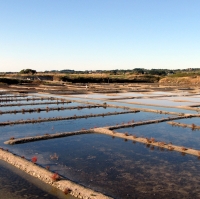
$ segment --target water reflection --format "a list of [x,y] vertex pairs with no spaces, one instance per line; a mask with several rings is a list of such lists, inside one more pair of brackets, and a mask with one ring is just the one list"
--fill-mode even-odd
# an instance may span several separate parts
[[[26,157],[30,158],[34,154],[38,154],[38,162],[45,166],[50,164],[50,169],[76,182],[116,198],[187,198],[193,196],[194,199],[200,194],[199,177],[200,161],[195,157],[186,155],[182,157],[179,152],[165,150],[161,151],[150,148],[138,143],[134,144],[129,141],[125,142],[122,140],[117,138],[113,139],[110,137],[103,135],[80,135],[82,136],[77,136],[53,140],[43,141],[21,145],[21,150],[26,151]],[[54,153],[59,155],[59,160],[51,160],[50,155]]]
[[26,174],[12,166],[0,160],[0,195],[2,199],[26,199],[24,198],[33,199],[37,198],[60,199],[75,199],[75,198],[68,195],[67,197],[64,193],[63,193],[57,189],[45,184],[37,179]]
[[[191,128],[185,128],[176,126],[172,126],[164,122],[165,123],[152,124],[141,126],[137,126],[133,128],[128,128],[118,129],[115,131],[120,132],[127,132],[132,135],[135,135],[139,137],[155,138],[156,141],[162,141],[167,143],[171,143],[175,145],[182,146],[190,148],[192,148],[200,150],[199,141],[200,143],[200,133],[191,130]],[[182,124],[182,120],[177,120],[177,122],[181,122]],[[186,120],[185,118],[184,121]]]

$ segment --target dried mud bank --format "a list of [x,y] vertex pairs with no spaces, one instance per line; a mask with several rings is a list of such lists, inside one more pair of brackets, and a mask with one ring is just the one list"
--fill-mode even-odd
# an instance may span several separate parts
[[138,122],[132,122],[132,123],[130,122],[126,124],[121,124],[113,126],[105,127],[110,130],[116,129],[123,128],[138,126],[145,125],[149,124],[156,123],[164,122],[174,120],[182,119],[186,118],[199,117],[200,115],[185,114],[184,116],[172,117],[158,119],[154,120],[150,120]]
[[141,111],[147,112],[151,112],[159,114],[165,114],[174,115],[183,116],[186,114],[184,113],[172,112],[160,110],[149,109],[143,108],[137,108]]
[[162,149],[166,149],[170,151],[175,151],[180,152],[183,154],[188,154],[200,157],[200,150],[190,149],[192,148],[187,148],[183,146],[180,146],[174,145],[170,143],[168,144],[164,142],[157,141],[153,138],[148,138],[138,137],[134,135],[129,135],[126,133],[122,134],[124,133],[113,132],[115,131],[110,130],[107,128],[95,128],[94,131],[95,133],[99,133],[109,135],[109,136],[121,138],[125,140],[131,140],[135,142],[138,142],[143,143],[149,146],[154,146]]
[[8,144],[12,145],[15,144],[19,144],[24,143],[37,141],[42,140],[44,140],[58,138],[71,136],[78,135],[93,133],[95,132],[92,130],[79,130],[81,131],[67,132],[51,134],[47,134],[39,136],[35,136],[22,138],[17,138],[19,139],[12,138],[9,140],[4,142],[4,144]]
[[194,105],[190,105],[190,107],[200,107],[200,104],[196,104]]
[[47,122],[51,121],[68,120],[77,119],[86,118],[95,117],[99,117],[103,116],[102,117],[106,116],[115,115],[123,114],[136,113],[140,111],[132,110],[131,111],[115,112],[99,114],[93,114],[77,116],[66,117],[46,118],[37,119],[27,120],[11,121],[6,122],[2,122],[1,121],[0,126],[11,125],[21,124],[34,123]]
[[169,124],[173,126],[179,126],[184,128],[188,127],[186,128],[191,128],[193,130],[198,130],[196,129],[200,130],[200,126],[193,124],[188,124],[180,123],[172,121],[173,122],[166,122]]
[[111,197],[106,196],[100,193],[74,183],[74,182],[64,179],[56,174],[56,179],[54,179],[55,174],[50,171],[43,168],[38,165],[27,160],[21,157],[15,155],[9,152],[2,149],[0,149],[0,159],[5,161],[10,164],[33,176],[54,187],[62,191],[66,194],[69,194],[75,197],[83,199],[111,199]]
[[197,108],[196,106],[192,107],[194,106],[192,105],[188,106],[177,106],[177,108],[186,109],[187,110],[191,110],[199,112],[200,110],[200,104]]

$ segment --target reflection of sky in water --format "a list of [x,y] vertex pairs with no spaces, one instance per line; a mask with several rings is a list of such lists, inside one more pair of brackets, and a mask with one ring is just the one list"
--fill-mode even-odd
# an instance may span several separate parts
[[[57,100],[31,100],[25,101],[27,100],[23,101],[15,101],[1,102],[0,104],[2,105],[6,104],[4,105],[9,104],[13,104],[13,106],[17,106],[21,104],[28,104],[33,103],[31,104],[38,103],[52,103],[50,102],[55,103],[57,102]],[[59,103],[61,101],[59,100],[58,100]]]
[[183,101],[181,100],[186,101],[190,101],[194,103],[200,103],[200,99],[198,95],[197,97],[195,96],[190,96],[184,97],[186,96],[182,96],[180,97],[162,97],[162,99],[171,100],[172,101],[176,100],[180,101],[178,100]]
[[120,93],[116,93],[106,94],[108,93],[102,94],[98,94],[94,93],[90,94],[82,94],[72,95],[68,95],[68,97],[73,97],[86,98],[84,97],[91,98],[113,98],[130,97],[146,97],[150,96],[150,97],[154,96],[157,97],[155,96],[170,95],[174,95],[172,96],[177,95],[177,96],[187,94],[189,93],[185,92],[179,92],[181,93],[173,92],[143,92],[137,91],[139,92],[134,92]]
[[169,92],[165,91],[167,92],[163,91],[154,91],[156,92],[151,92],[151,94],[155,95],[153,94],[158,95],[177,95],[180,93],[174,92]]
[[15,110],[30,109],[44,108],[46,109],[47,107],[51,108],[55,107],[59,108],[57,107],[66,107],[73,106],[77,106],[86,105],[81,103],[75,103],[74,101],[74,103],[54,104],[49,104],[31,105],[17,106],[11,107],[13,106],[4,107],[0,107],[0,110],[3,111]]
[[53,193],[52,191],[52,187],[51,186],[44,183],[33,177],[32,177],[25,173],[2,161],[0,161],[0,193],[1,199],[21,199],[30,198],[28,199],[40,198],[57,199],[58,194],[60,199],[72,199],[72,197],[66,197],[62,192],[57,190]]
[[160,99],[151,99],[147,98],[149,99],[126,99],[122,101],[127,102],[134,103],[149,104],[161,105],[166,106],[182,106],[191,105],[194,103],[190,102],[178,102],[167,100],[162,99],[164,98]]
[[[175,120],[175,122],[178,122],[188,124],[194,124],[200,126],[200,118],[198,117],[194,117],[192,118],[183,119],[179,120]],[[198,130],[196,131],[199,131],[200,134],[200,131]]]
[[[133,108],[142,108],[149,109],[160,110],[172,112],[185,113],[196,113],[196,111],[183,109],[179,108],[173,108],[158,106],[145,105],[133,104],[126,103],[125,100],[120,100],[120,102],[118,101],[119,102],[108,101],[107,100],[107,104],[109,104],[119,106],[125,106]],[[101,103],[106,102],[105,100],[98,100],[92,99],[94,100],[88,99],[81,99],[81,100],[84,104],[84,100],[86,102],[88,102],[103,104]],[[78,100],[78,98],[71,98],[71,100]]]
[[[19,153],[29,159],[36,154],[38,158],[38,163],[44,166],[50,165],[50,170],[56,171],[63,176],[88,187],[104,193],[116,198],[152,198],[151,195],[158,196],[155,198],[173,198],[175,193],[177,199],[178,198],[191,197],[192,194],[194,199],[200,193],[199,184],[200,186],[199,179],[200,175],[199,171],[200,167],[200,163],[197,158],[189,155],[183,156],[179,152],[161,151],[155,148],[148,148],[143,145],[138,143],[134,144],[129,141],[126,142],[122,139],[114,138],[105,135],[93,134],[88,135],[74,136],[60,139],[48,140],[37,142],[28,143],[20,145]],[[54,160],[50,159],[50,155],[52,155],[55,153],[59,156],[59,160]],[[179,189],[184,189],[188,192],[180,192]],[[19,146],[13,146],[14,148]]]
[[165,117],[168,117],[168,115],[159,114],[144,112],[145,113],[141,112],[137,113],[134,113],[118,115],[100,117],[88,118],[86,119],[66,120],[50,122],[45,122],[32,124],[28,124],[8,126],[4,126],[0,127],[1,131],[0,143],[10,138],[11,137],[15,137],[15,138],[42,134],[49,133],[49,134],[59,132],[67,132],[79,130],[83,128],[88,129],[93,128],[96,126],[101,127],[115,125],[124,122],[128,122],[132,120],[137,121],[153,119]]
[[86,98],[115,98],[130,97],[141,97],[147,95],[149,95],[149,92],[148,94],[146,93],[130,92],[132,93],[119,93],[103,94],[82,94],[72,95],[68,95],[68,97]]
[[[154,138],[158,141],[163,141],[168,143],[171,142],[176,145],[182,146],[195,148],[200,150],[200,144],[199,146],[200,140],[200,133],[198,130],[197,132],[193,131],[189,128],[187,128],[172,126],[171,125],[164,122],[165,123],[152,124],[140,126],[137,126],[133,128],[126,128],[118,129],[115,131],[122,132],[127,132],[132,135],[136,135],[140,137],[144,136],[145,137],[149,138],[153,137]],[[176,120],[176,122],[181,122],[182,124],[182,120]]]
[[100,107],[96,108],[89,108],[79,109],[74,109],[68,110],[70,109],[65,110],[53,111],[45,112],[47,111],[35,112],[30,113],[28,112],[24,113],[8,114],[4,114],[0,116],[0,122],[7,121],[14,121],[24,119],[22,120],[31,119],[45,118],[62,117],[68,117],[76,115],[78,116],[82,115],[97,114],[112,112],[116,112],[114,111],[121,112],[126,111],[120,108],[107,108]]
[[[0,127],[0,145],[19,155],[23,155],[30,160],[33,155],[38,155],[38,164],[45,166],[49,165],[51,170],[56,171],[60,174],[72,180],[88,187],[110,195],[115,198],[156,198],[192,198],[196,198],[200,195],[199,182],[200,172],[200,163],[197,157],[189,155],[181,156],[179,152],[165,150],[161,151],[154,147],[148,147],[140,143],[133,144],[130,140],[126,142],[122,139],[117,138],[113,139],[109,136],[98,134],[90,134],[28,143],[17,145],[4,145],[3,142],[11,137],[22,137],[46,134],[46,133],[67,132],[79,130],[83,128],[87,129],[95,127],[115,125],[118,123],[127,122],[132,120],[137,121],[162,118],[168,117],[169,115],[158,114],[146,112],[135,113],[92,118],[72,120],[68,120],[9,126]],[[153,137],[159,141],[171,142],[177,145],[199,149],[200,136],[199,131],[193,131],[189,128],[185,128],[172,126],[166,123],[158,123],[130,128],[118,129],[119,132],[126,132],[140,136],[149,137]],[[96,114],[104,112],[108,112],[119,111],[119,109],[109,108],[92,108],[90,109],[75,110],[53,111],[36,113],[14,114],[10,114],[0,115],[0,120],[19,120],[21,116],[25,118],[29,118],[67,116],[90,114],[91,113]],[[128,104],[124,102],[110,102],[109,100],[108,104],[119,105],[134,108],[144,108],[184,113],[195,113],[195,111],[173,108]],[[50,104],[36,106],[10,107],[3,110],[9,110],[27,108],[38,108],[72,106],[81,105],[81,103],[73,103],[62,105]],[[103,104],[104,100],[99,100],[83,98],[57,96],[63,98],[71,100],[79,100]],[[176,122],[186,123],[199,125],[199,118],[177,120]],[[59,157],[58,161],[50,159],[50,155],[56,153]],[[92,95],[98,97],[110,98],[111,95],[97,94]],[[163,105],[168,105],[169,100],[162,99]],[[152,92],[153,95],[159,95],[163,92]],[[54,95],[43,95],[38,94],[37,96],[48,96],[57,97]],[[169,94],[166,91],[162,94]],[[142,99],[138,99],[140,103]]]
[[121,105],[122,106],[127,106],[133,108],[140,108],[149,109],[160,110],[172,112],[185,113],[196,113],[196,111],[183,109],[179,108],[172,108],[157,106],[140,105],[134,104],[129,104],[121,102],[109,102],[107,103],[119,106]]
[[3,101],[9,101],[10,100],[14,102],[15,101],[24,101],[28,98],[32,98],[32,96],[15,96],[17,97],[12,96],[14,97],[10,96],[11,97],[7,96],[9,97],[0,96],[0,102]]

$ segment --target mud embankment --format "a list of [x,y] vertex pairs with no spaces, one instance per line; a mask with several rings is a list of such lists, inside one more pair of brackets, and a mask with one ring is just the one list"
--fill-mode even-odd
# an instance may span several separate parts
[[62,191],[66,194],[69,194],[75,197],[83,199],[107,199],[111,198],[100,193],[87,188],[80,185],[76,184],[71,181],[67,180],[63,178],[57,174],[50,171],[38,165],[37,164],[27,160],[23,157],[20,157],[13,154],[5,150],[1,149],[0,150],[0,159],[1,159],[14,166],[31,175],[56,188]]

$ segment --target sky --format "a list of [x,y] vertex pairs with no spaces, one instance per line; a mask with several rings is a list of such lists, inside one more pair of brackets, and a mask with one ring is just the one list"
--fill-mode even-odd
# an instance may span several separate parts
[[29,68],[37,71],[70,69],[73,70],[103,70],[126,69],[142,68],[151,69],[173,69],[200,68],[200,0],[0,0],[0,72],[19,72],[20,70]]

